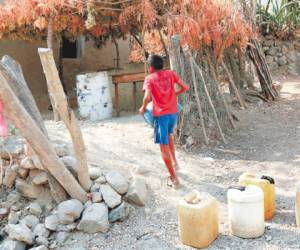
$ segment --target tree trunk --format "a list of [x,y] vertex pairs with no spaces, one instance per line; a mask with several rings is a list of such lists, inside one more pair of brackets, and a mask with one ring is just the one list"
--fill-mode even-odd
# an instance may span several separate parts
[[65,94],[64,94],[55,63],[52,51],[48,49],[39,49],[39,53],[44,71],[47,81],[49,91],[52,95],[53,99],[57,104],[57,110],[61,118],[65,124],[69,131],[71,136],[74,148],[75,153],[79,164],[78,173],[78,177],[79,181],[83,188],[87,191],[91,188],[91,181],[89,176],[85,145],[79,124],[76,118],[74,111],[69,108],[66,98]]
[[[4,56],[1,61],[3,65],[15,80],[15,81],[10,82],[10,86],[15,94],[19,99],[29,114],[46,137],[48,137],[47,131],[44,122],[29,88],[24,78],[23,73],[21,67],[18,63],[8,56]],[[52,195],[57,203],[67,199],[67,195],[65,191],[55,178],[54,179],[48,170],[43,167],[40,160],[30,145],[27,145],[29,155],[32,160],[37,168],[43,168],[47,173],[48,180],[50,187]]]
[[9,119],[13,122],[23,136],[31,146],[41,160],[43,165],[58,181],[70,195],[70,196],[83,202],[87,200],[86,193],[71,174],[60,161],[54,149],[49,142],[32,117],[28,113],[14,93],[10,86],[13,82],[17,81],[14,78],[1,62],[0,64],[0,79],[1,83],[0,88],[0,97],[3,102],[5,109],[5,113]]

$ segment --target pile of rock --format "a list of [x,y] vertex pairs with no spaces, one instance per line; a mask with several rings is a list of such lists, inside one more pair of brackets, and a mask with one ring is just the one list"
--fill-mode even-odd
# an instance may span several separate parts
[[284,41],[276,39],[274,36],[270,35],[263,37],[262,44],[263,50],[266,56],[267,62],[271,70],[278,70],[296,75],[300,75],[300,39],[296,39],[293,41]]
[[[110,171],[105,175],[101,175],[95,180],[91,190],[90,200],[84,204],[77,200],[73,199],[68,200],[61,203],[47,215],[41,206],[37,202],[31,203],[24,211],[16,211],[13,207],[0,212],[4,216],[8,216],[8,224],[4,230],[8,237],[4,241],[0,246],[0,249],[6,250],[13,250],[17,249],[24,250],[31,246],[40,247],[31,249],[43,249],[54,248],[65,242],[71,231],[78,230],[88,233],[96,233],[100,232],[105,233],[109,230],[110,224],[119,221],[124,221],[130,214],[131,204],[141,206],[145,205],[147,198],[147,189],[144,180],[139,177],[135,178],[129,183],[123,175],[117,171]],[[3,237],[7,236],[4,233]]]
[[[114,170],[103,173],[99,168],[95,167],[90,168],[90,176],[93,182],[90,192],[88,195],[89,199],[84,205],[79,200],[71,199],[54,206],[51,199],[46,172],[34,165],[30,158],[26,157],[24,153],[23,145],[21,142],[19,148],[14,153],[10,152],[3,169],[4,175],[3,184],[10,190],[10,194],[6,197],[1,199],[0,208],[0,250],[23,250],[27,249],[42,250],[57,247],[65,242],[72,231],[79,230],[88,233],[106,233],[109,229],[111,224],[119,221],[123,221],[128,217],[133,205],[144,206],[147,199],[147,188],[144,179],[140,177],[127,176],[120,172]],[[68,149],[64,144],[55,145],[56,152],[62,161],[75,177],[77,177],[77,164],[76,159],[68,154]],[[14,157],[13,165],[7,165],[10,156]],[[28,204],[28,200],[22,201],[23,197],[37,200]],[[50,200],[42,202],[41,197],[49,197],[50,194]],[[6,156],[1,155],[4,160]],[[15,191],[11,190],[15,187]]]

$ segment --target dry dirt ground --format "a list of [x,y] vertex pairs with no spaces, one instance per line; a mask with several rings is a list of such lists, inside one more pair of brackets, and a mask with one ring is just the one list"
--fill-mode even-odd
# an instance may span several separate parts
[[[191,189],[206,191],[217,198],[221,205],[220,214],[220,233],[218,238],[208,249],[300,249],[300,231],[296,229],[294,209],[295,186],[300,179],[300,78],[279,79],[284,83],[282,91],[282,100],[271,104],[264,103],[258,106],[252,107],[244,111],[237,111],[240,121],[237,129],[227,136],[229,143],[211,148],[202,149],[192,152],[186,152],[178,149],[178,157],[182,169],[180,176],[184,185],[183,189],[179,191],[172,190],[166,186],[166,171],[160,157],[158,147],[152,143],[152,131],[139,116],[127,116],[98,123],[91,123],[83,122],[82,127],[88,150],[88,156],[90,164],[97,165],[104,170],[115,168],[123,171],[128,174],[133,171],[136,167],[141,166],[149,170],[145,177],[149,190],[149,200],[146,207],[133,209],[129,217],[125,222],[114,224],[107,234],[86,235],[79,233],[73,234],[62,249],[68,250],[117,249],[160,250],[171,249],[192,249],[181,244],[178,235],[177,225],[176,204],[181,195]],[[251,171],[268,174],[274,177],[276,182],[277,203],[276,216],[270,221],[266,223],[265,233],[261,238],[248,240],[241,239],[230,235],[228,230],[226,196],[226,191],[229,186],[236,183],[240,174],[246,171]],[[63,140],[68,143],[70,142],[62,125],[51,122],[46,122],[52,139]]]

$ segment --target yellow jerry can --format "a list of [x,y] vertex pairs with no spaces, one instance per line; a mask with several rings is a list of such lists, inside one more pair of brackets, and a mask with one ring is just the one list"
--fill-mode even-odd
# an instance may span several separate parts
[[263,190],[264,194],[264,214],[265,220],[271,220],[275,213],[276,202],[275,204],[275,183],[273,178],[269,176],[260,175],[256,175],[248,173],[243,173],[239,178],[239,184],[243,186],[254,185],[259,187]]
[[196,248],[206,248],[217,238],[219,231],[219,204],[217,200],[208,193],[200,193],[197,191],[192,191],[191,193],[187,194],[184,198],[180,200],[177,206],[177,211],[179,223],[179,232],[180,238],[182,243]]

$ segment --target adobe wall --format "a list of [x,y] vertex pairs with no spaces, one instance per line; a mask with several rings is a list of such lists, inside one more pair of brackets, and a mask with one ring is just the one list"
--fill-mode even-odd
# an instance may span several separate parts
[[[8,55],[12,57],[21,64],[25,78],[34,96],[41,111],[46,111],[49,104],[49,99],[46,84],[37,50],[40,47],[46,47],[45,43],[36,43],[34,44],[22,41],[8,41],[2,40],[0,43],[0,56]],[[71,102],[73,106],[77,105],[76,101],[75,84],[76,74],[87,72],[91,72],[112,69],[114,66],[115,50],[114,45],[109,43],[106,47],[99,49],[95,48],[89,41],[85,45],[84,53],[81,59],[63,59],[64,71],[64,79],[67,87]],[[124,69],[119,72],[137,72],[144,69],[141,65],[133,65],[127,64],[128,62],[129,46],[127,41],[119,41],[120,53],[120,66]],[[121,84],[120,89],[121,102],[120,105],[122,110],[127,111],[132,110],[132,84]],[[138,104],[140,104],[142,98],[141,91],[141,84],[138,84],[138,92],[140,93],[138,97]],[[54,50],[55,60],[58,60],[58,45],[54,44]],[[114,100],[114,93],[112,83],[111,85],[112,95]]]

